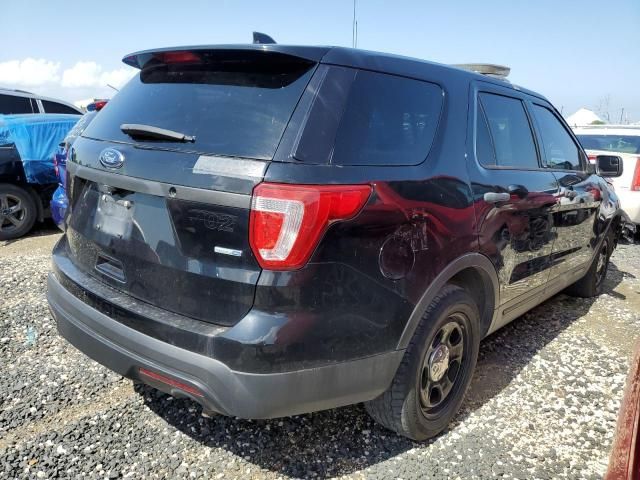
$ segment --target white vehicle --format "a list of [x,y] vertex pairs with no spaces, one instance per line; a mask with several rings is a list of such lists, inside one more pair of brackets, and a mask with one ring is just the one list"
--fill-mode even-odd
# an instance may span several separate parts
[[594,125],[574,128],[574,132],[587,152],[590,161],[594,162],[597,155],[615,154],[623,159],[623,172],[622,176],[610,179],[620,199],[622,208],[636,226],[640,226],[640,126],[626,125]]
[[44,113],[69,114],[83,114],[82,110],[67,102],[57,99],[42,96],[20,90],[15,90],[0,88],[0,114],[21,114]]

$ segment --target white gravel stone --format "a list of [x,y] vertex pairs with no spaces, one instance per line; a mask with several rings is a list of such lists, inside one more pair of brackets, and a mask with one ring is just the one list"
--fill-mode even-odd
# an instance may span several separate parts
[[601,478],[605,473],[630,355],[640,327],[640,246],[620,246],[613,256],[604,295],[596,299],[575,299],[560,294],[481,342],[477,371],[461,411],[445,433],[428,442],[415,443],[385,430],[369,419],[361,405],[271,421],[247,421],[219,416],[204,418],[199,407],[188,400],[179,400],[122,379],[77,351],[58,335],[45,301],[46,276],[51,262],[47,251],[58,236],[47,230],[43,236],[23,239],[0,249],[0,478],[264,478],[497,478]]

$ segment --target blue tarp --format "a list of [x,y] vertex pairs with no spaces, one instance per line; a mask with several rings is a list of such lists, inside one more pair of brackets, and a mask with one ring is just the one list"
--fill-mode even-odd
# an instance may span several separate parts
[[59,145],[71,129],[81,117],[80,115],[54,114],[29,114],[27,115],[0,115],[0,144],[6,144],[11,143],[15,144],[23,164],[27,182],[41,184],[57,182],[53,164],[53,155]]

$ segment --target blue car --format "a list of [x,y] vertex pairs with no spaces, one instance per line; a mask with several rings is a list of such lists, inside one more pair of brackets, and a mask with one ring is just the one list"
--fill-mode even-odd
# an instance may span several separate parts
[[[16,114],[0,114],[0,241],[12,240],[27,234],[37,222],[41,222],[49,216],[49,202],[58,182],[52,160],[52,154],[60,142],[82,117],[76,114],[34,113],[20,113]],[[0,112],[7,111],[2,109],[2,103],[0,100]]]
[[92,103],[87,106],[87,111],[59,145],[57,150],[54,155],[53,159],[55,171],[58,179],[58,187],[54,192],[50,204],[51,216],[58,227],[65,230],[65,216],[68,205],[68,199],[66,193],[66,166],[67,156],[69,149],[75,140],[85,129],[97,114],[106,104],[108,100],[100,100]]

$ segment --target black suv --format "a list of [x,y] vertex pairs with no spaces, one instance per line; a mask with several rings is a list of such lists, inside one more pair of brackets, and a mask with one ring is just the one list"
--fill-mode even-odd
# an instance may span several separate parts
[[[545,98],[504,81],[448,66],[384,54],[341,48],[263,45],[155,49],[126,56],[124,62],[141,70],[73,144],[68,167],[68,229],[53,251],[53,270],[48,279],[48,300],[61,334],[83,352],[124,376],[199,402],[206,411],[247,418],[271,418],[364,402],[369,413],[383,425],[413,439],[427,439],[444,429],[459,407],[472,376],[481,339],[563,289],[588,297],[599,293],[620,228],[619,202],[605,180],[590,169],[584,152],[561,117]],[[619,158],[598,158],[599,174],[619,175]]]

